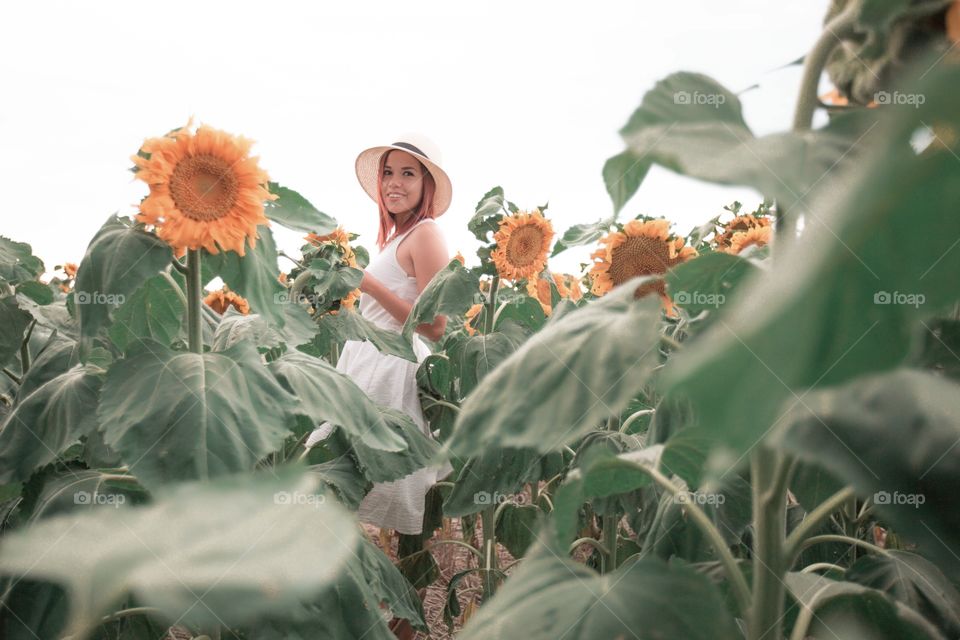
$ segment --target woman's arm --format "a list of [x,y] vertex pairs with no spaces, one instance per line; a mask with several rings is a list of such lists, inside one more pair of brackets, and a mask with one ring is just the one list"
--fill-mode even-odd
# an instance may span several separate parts
[[[437,272],[448,264],[450,260],[442,234],[434,224],[421,225],[403,241],[405,245],[410,245],[418,292],[420,294]],[[361,291],[372,296],[394,317],[401,323],[405,322],[414,304],[399,297],[372,275],[365,271],[360,287]],[[437,341],[442,337],[446,326],[447,318],[441,315],[436,317],[432,323],[422,323],[414,329],[432,341]]]

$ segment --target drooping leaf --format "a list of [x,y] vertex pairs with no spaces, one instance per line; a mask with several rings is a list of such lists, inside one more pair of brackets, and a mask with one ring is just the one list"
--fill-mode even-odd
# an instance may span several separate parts
[[274,182],[269,182],[268,186],[270,193],[280,196],[275,200],[266,201],[264,207],[264,216],[290,229],[324,235],[333,232],[337,226],[337,221],[330,216],[316,209],[309,201],[294,190],[284,187]]
[[336,580],[342,566],[352,555],[358,539],[358,528],[344,509],[316,492],[317,480],[295,469],[275,475],[262,474],[224,478],[209,482],[180,484],[158,492],[152,505],[136,508],[99,509],[94,512],[44,519],[26,531],[7,534],[0,552],[0,572],[42,578],[65,585],[70,598],[70,618],[67,633],[79,633],[96,625],[119,599],[131,593],[145,606],[160,608],[169,619],[202,626],[219,624],[242,625],[268,614],[282,614],[296,607],[301,599],[312,597]]
[[942,640],[943,636],[931,624],[909,608],[880,591],[851,582],[834,580],[812,573],[790,573],[786,575],[784,580],[791,596],[808,608],[813,608],[814,612],[811,624],[803,638],[868,638],[880,640]]
[[844,573],[844,579],[885,592],[934,623],[950,637],[960,636],[960,592],[943,574],[937,566],[921,556],[906,551],[890,550],[886,556],[863,555]]
[[278,256],[274,239],[269,227],[262,225],[257,228],[259,237],[253,249],[247,247],[244,257],[232,251],[222,251],[217,254],[211,254],[204,250],[202,256],[203,267],[210,274],[220,276],[229,288],[244,297],[249,302],[252,311],[260,314],[282,327],[285,321],[282,307],[290,301],[278,279],[280,271],[278,264]]
[[503,509],[496,524],[496,538],[498,543],[503,545],[515,558],[521,558],[535,541],[538,527],[537,522],[540,511],[535,505],[519,504],[507,504]]
[[13,360],[20,349],[26,329],[31,321],[32,316],[19,308],[16,297],[8,296],[0,299],[0,327],[4,327],[0,331],[0,366],[6,366]]
[[393,331],[381,328],[365,318],[359,312],[349,311],[342,311],[335,315],[326,314],[318,321],[319,333],[314,339],[314,343],[320,353],[327,353],[331,339],[339,344],[346,340],[354,340],[369,341],[377,347],[382,353],[395,356],[413,362],[418,362],[417,357],[414,353],[410,342],[401,335]]
[[162,276],[155,276],[147,281],[114,312],[113,323],[109,330],[110,338],[121,351],[125,351],[130,343],[143,338],[149,338],[168,346],[178,334],[184,317],[185,306],[179,295],[168,280]]
[[[960,98],[951,88],[960,78],[960,69],[931,73],[936,79],[923,87],[928,102],[908,114],[894,108],[887,124],[878,127],[871,152],[847,185],[824,189],[800,240],[783,244],[772,270],[753,280],[723,317],[698,339],[702,348],[685,350],[668,363],[661,387],[686,395],[727,446],[712,461],[716,471],[724,470],[768,430],[787,409],[804,403],[802,394],[812,386],[833,386],[862,373],[892,368],[906,358],[917,321],[950,305],[958,297],[955,275],[960,269],[960,254],[950,248],[960,231],[960,220],[950,212],[960,196],[960,163],[944,149],[916,155],[907,146],[919,119],[929,121],[956,120]],[[737,385],[719,385],[716,380],[735,378]],[[899,256],[895,264],[888,259],[893,251]],[[935,235],[922,230],[936,228]]]
[[54,300],[54,293],[50,286],[37,281],[26,281],[17,285],[15,289],[17,294],[26,296],[35,302],[40,305],[46,305],[51,304]]
[[416,471],[427,467],[435,460],[439,446],[434,440],[422,432],[419,426],[409,417],[399,411],[381,406],[379,409],[386,423],[406,444],[405,450],[397,452],[386,451],[370,447],[358,439],[352,440],[352,451],[364,476],[374,482],[387,482],[399,479]]
[[32,249],[29,244],[18,242],[0,235],[0,279],[12,284],[34,280],[45,272],[43,261],[32,255]]
[[211,478],[219,475],[252,470],[257,461],[279,448],[287,434],[286,416],[291,413],[295,400],[275,379],[263,365],[253,345],[242,342],[223,352],[199,354],[173,351],[151,340],[144,340],[129,349],[127,356],[110,367],[101,395],[99,418],[106,444],[120,454],[133,473],[150,489],[174,481]]
[[422,323],[432,323],[436,316],[443,314],[452,316],[463,314],[472,304],[473,296],[479,289],[479,281],[476,275],[464,267],[456,260],[452,260],[446,267],[437,272],[418,297],[402,329],[402,334],[410,341],[417,326]]
[[627,150],[608,159],[604,165],[602,173],[607,191],[612,200],[615,214],[619,213],[623,207],[637,191],[650,168],[651,164],[649,160],[636,156]]
[[448,446],[455,454],[468,455],[486,446],[531,447],[544,452],[559,448],[627,405],[642,389],[657,360],[659,302],[648,297],[639,301],[632,300],[634,288],[641,279],[637,278],[602,298],[551,323],[524,343],[516,352],[484,378],[464,402]]
[[445,515],[456,517],[478,512],[498,501],[500,496],[510,496],[519,492],[526,483],[549,479],[561,472],[564,466],[563,455],[557,452],[543,454],[533,449],[506,449],[486,449],[469,459],[460,470],[451,493],[444,499],[443,510]]
[[474,215],[468,222],[467,227],[482,244],[490,242],[489,234],[495,233],[499,227],[499,217],[505,205],[503,188],[497,186],[486,193],[477,204]]
[[168,265],[173,256],[170,246],[153,234],[132,227],[116,216],[111,216],[92,239],[78,268],[73,299],[78,313],[82,335],[86,338],[93,338],[101,328],[109,324],[109,314],[111,310],[122,304],[146,281]]
[[212,351],[223,351],[242,341],[248,341],[260,348],[273,348],[286,344],[290,349],[310,343],[316,333],[316,326],[304,307],[297,304],[287,304],[282,307],[285,318],[283,326],[279,328],[271,324],[269,320],[258,314],[252,313],[244,315],[231,307],[224,313],[214,331],[210,342]]
[[731,640],[741,637],[716,588],[703,575],[679,564],[670,565],[650,559],[632,563],[617,571],[600,577],[591,569],[538,547],[529,555],[492,600],[481,608],[457,637],[466,640],[481,640],[514,637],[530,640],[592,640],[598,638],[633,638],[637,640],[652,640],[664,638],[683,638],[687,640]]
[[376,406],[351,378],[324,361],[301,352],[288,352],[267,366],[280,382],[297,400],[297,412],[319,423],[326,420],[344,428],[352,439],[358,439],[371,448],[389,451],[402,451],[405,447],[405,442],[381,415]]
[[317,283],[311,287],[312,294],[318,306],[325,307],[334,301],[342,298],[359,287],[363,276],[363,270],[339,264],[333,266],[327,259],[315,259],[310,262],[308,269],[317,279]]
[[674,303],[686,309],[693,317],[705,310],[716,312],[728,303],[739,285],[758,272],[757,268],[748,261],[737,256],[719,252],[713,252],[683,263],[668,271],[666,278],[670,295]]
[[96,411],[99,391],[102,383],[102,372],[79,364],[68,371],[46,382],[19,402],[0,427],[0,483],[25,482],[35,469],[56,459],[58,455],[82,436],[95,431],[97,427]]
[[47,382],[67,371],[74,363],[73,358],[76,341],[58,337],[47,345],[40,354],[36,355],[26,375],[21,378],[21,382],[17,392],[17,402],[21,402],[34,391]]
[[603,236],[609,229],[616,219],[616,215],[600,220],[594,223],[574,225],[565,231],[562,237],[558,239],[551,254],[551,257],[557,255],[564,250],[573,246],[580,246],[594,242]]
[[773,443],[784,448],[801,459],[822,465],[839,478],[853,485],[862,496],[872,496],[876,511],[894,524],[894,528],[920,544],[921,553],[929,557],[937,557],[948,575],[960,576],[960,562],[952,551],[960,546],[960,501],[956,489],[956,478],[960,476],[960,426],[956,418],[960,413],[960,385],[929,373],[909,370],[897,370],[891,373],[861,377],[840,387],[814,392],[804,399],[804,407],[787,414],[774,436]]

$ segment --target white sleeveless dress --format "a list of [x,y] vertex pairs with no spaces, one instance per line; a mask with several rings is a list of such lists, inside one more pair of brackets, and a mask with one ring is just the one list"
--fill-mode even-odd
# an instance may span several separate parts
[[[369,341],[345,340],[336,368],[349,376],[375,402],[401,411],[412,419],[425,434],[432,437],[419,401],[416,374],[420,362],[431,353],[418,334],[414,334],[413,347],[418,363],[382,353]],[[426,493],[437,480],[450,472],[451,466],[421,469],[397,481],[375,484],[359,506],[358,517],[362,522],[412,535],[421,533]],[[367,271],[400,298],[412,302],[418,298],[416,278],[407,275],[396,259],[397,247],[405,237],[421,224],[436,224],[433,219],[424,219],[389,242],[367,267]],[[399,333],[403,326],[373,297],[365,293],[359,298],[359,311],[363,317],[381,328]],[[327,437],[333,428],[324,422],[310,436],[305,444],[309,448]]]

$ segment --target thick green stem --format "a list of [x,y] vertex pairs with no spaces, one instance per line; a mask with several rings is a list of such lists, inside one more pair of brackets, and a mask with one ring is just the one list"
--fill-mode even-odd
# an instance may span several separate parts
[[619,523],[619,518],[613,514],[604,515],[602,520],[604,546],[607,552],[603,556],[603,563],[601,569],[601,574],[606,574],[615,571],[617,567],[617,542]]
[[782,624],[785,590],[783,578],[787,570],[783,552],[786,524],[786,480],[792,467],[792,461],[777,453],[758,445],[751,455],[751,481],[753,497],[754,546],[753,553],[753,599],[748,620],[748,640],[780,640],[782,636]]
[[805,131],[811,128],[814,113],[819,101],[817,96],[820,77],[830,54],[843,40],[853,34],[856,15],[860,8],[861,0],[851,0],[845,10],[835,17],[826,25],[821,35],[805,59],[804,70],[793,123],[793,131]]
[[21,384],[21,378],[15,374],[5,367],[3,369],[3,373],[18,385]]
[[[819,102],[818,93],[819,82],[825,65],[832,51],[846,38],[853,34],[856,13],[860,10],[861,0],[851,0],[845,10],[830,21],[805,59],[804,69],[793,122],[793,132],[806,131],[812,127],[814,113]],[[797,215],[788,215],[780,202],[776,210],[776,226],[778,239],[792,238],[796,236],[797,222]]]
[[853,489],[848,487],[831,496],[808,514],[800,524],[793,531],[786,540],[784,547],[785,568],[789,569],[793,566],[804,542],[824,520],[830,517],[837,509],[854,495]]
[[[709,540],[726,572],[739,607],[741,615],[745,616],[750,606],[750,589],[731,552],[721,533],[702,509],[693,500],[684,500],[684,507],[693,522]],[[649,466],[637,463],[631,463],[634,467],[648,474],[657,484],[665,489],[672,496],[676,496],[682,492],[672,481],[656,469]],[[662,501],[661,506],[665,506]]]
[[496,546],[495,523],[496,505],[489,505],[481,512],[483,541],[483,571],[484,603],[496,594],[496,572],[498,568],[498,558]]
[[27,373],[31,365],[31,357],[29,347],[29,343],[34,329],[37,323],[34,318],[29,326],[23,339],[20,347],[21,363],[21,377]]
[[500,279],[498,275],[493,277],[490,288],[487,304],[484,330],[484,334],[491,334],[494,328],[494,322],[496,311],[497,296]]
[[655,409],[643,409],[632,414],[624,421],[619,430],[621,433],[625,433],[632,424],[642,417],[647,415],[651,415],[655,413]]
[[187,272],[186,276],[187,288],[188,342],[191,353],[203,354],[201,304],[202,289],[201,280],[201,255],[199,250],[187,250]]
[[573,553],[581,544],[589,544],[603,555],[607,555],[608,553],[607,547],[601,542],[591,537],[584,537],[576,540],[570,545],[568,553]]
[[883,556],[890,556],[889,551],[883,548],[863,540],[841,535],[826,534],[811,537],[803,541],[803,543],[800,547],[800,551],[819,543],[828,542],[846,543],[860,547]]
[[[484,565],[484,603],[496,594],[496,573],[498,569],[498,560],[495,528],[497,509],[497,505],[491,504],[481,512],[482,522]],[[499,281],[499,276],[493,276],[486,306],[486,314],[483,333],[488,336],[493,331]]]

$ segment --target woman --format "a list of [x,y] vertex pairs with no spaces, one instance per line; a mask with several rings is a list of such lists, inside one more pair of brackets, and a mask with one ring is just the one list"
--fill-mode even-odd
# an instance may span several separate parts
[[[440,165],[439,152],[431,142],[422,136],[411,134],[390,145],[374,147],[363,151],[356,160],[356,173],[362,187],[379,207],[378,255],[374,257],[365,271],[360,287],[359,311],[363,317],[382,328],[399,332],[419,295],[437,272],[448,264],[450,260],[442,233],[434,220],[448,209],[452,195],[450,180]],[[347,340],[337,362],[337,369],[347,374],[377,403],[402,411],[430,435],[419,401],[416,379],[418,364],[390,355],[382,354],[371,342]],[[449,464],[442,468],[422,469],[397,481],[376,484],[360,505],[358,516],[360,521],[409,535],[422,534],[425,494],[436,480],[450,472]],[[434,342],[443,336],[447,317],[439,316],[431,323],[420,324],[415,330]],[[311,434],[305,445],[310,448],[328,436],[332,427],[325,422]],[[416,334],[412,345],[418,360],[422,361],[431,352]]]

